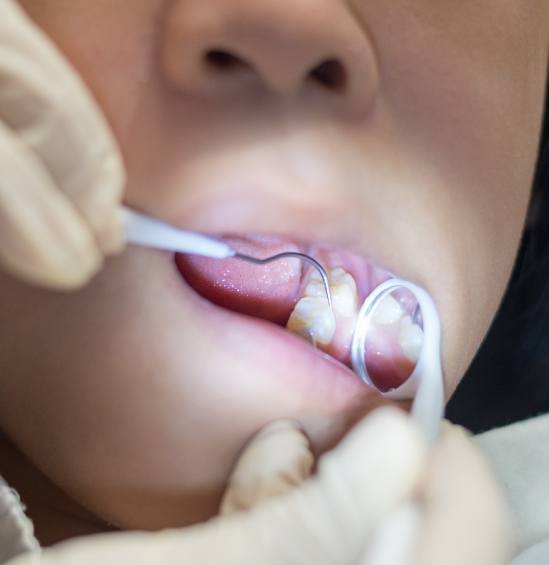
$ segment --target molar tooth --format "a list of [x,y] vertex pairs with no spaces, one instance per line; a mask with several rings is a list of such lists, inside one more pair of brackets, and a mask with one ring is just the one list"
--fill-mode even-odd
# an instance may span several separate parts
[[311,280],[307,285],[304,291],[304,295],[308,297],[319,297],[326,296],[325,288],[322,280],[321,279],[317,280]]
[[412,362],[417,363],[423,345],[424,335],[422,329],[412,322],[411,316],[407,315],[402,320],[400,324],[399,340],[399,344],[406,357]]
[[341,316],[350,317],[357,315],[358,303],[358,296],[356,286],[353,279],[351,278],[352,285],[346,282],[335,286],[331,286],[332,299],[334,311]]
[[[358,293],[356,284],[352,276],[339,267],[328,272],[328,276],[333,303],[334,310],[338,313],[346,317],[355,315],[358,308]],[[305,288],[304,292],[304,296],[311,297],[325,297],[326,296],[323,282],[318,272],[315,271],[311,274],[309,282]]]
[[336,268],[330,272],[331,289],[334,309],[340,316],[347,317],[356,317],[358,310],[358,292],[355,280],[352,276],[341,268]]
[[322,282],[322,278],[320,274],[317,269],[312,269],[309,274],[309,281],[315,281]]
[[287,323],[287,329],[310,340],[314,344],[327,345],[332,341],[336,328],[335,316],[331,311],[323,294],[321,297],[311,296],[306,296],[298,301]]
[[314,343],[323,346],[329,345],[333,339],[337,328],[337,319],[347,319],[346,324],[348,326],[348,319],[356,317],[358,309],[358,293],[355,281],[351,275],[339,267],[328,272],[333,310],[331,310],[326,299],[325,291],[322,279],[316,271],[312,272],[303,293],[303,297],[297,303],[287,323],[287,329],[310,340]]
[[389,325],[393,324],[403,317],[405,311],[399,301],[395,299],[391,294],[386,295],[375,309],[372,316],[372,320],[375,324],[382,325]]
[[336,267],[330,271],[330,279],[332,284],[340,284],[345,282],[352,281],[352,284],[356,286],[355,282],[352,276],[341,267]]

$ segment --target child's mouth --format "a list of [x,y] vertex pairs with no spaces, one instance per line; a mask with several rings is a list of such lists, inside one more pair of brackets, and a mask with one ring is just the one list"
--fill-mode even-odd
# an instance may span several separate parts
[[[256,257],[262,258],[288,251],[296,251],[312,256],[324,266],[328,273],[334,307],[329,306],[320,277],[312,267],[298,259],[288,258],[262,266],[246,263],[236,259],[221,260],[178,254],[175,259],[179,272],[191,287],[210,302],[229,310],[271,322],[305,338],[317,348],[348,367],[351,367],[350,350],[358,311],[367,296],[381,283],[392,277],[388,271],[351,252],[326,246],[313,246],[290,242],[280,237],[259,235],[223,238],[237,251]],[[380,311],[373,322],[379,325],[378,337],[373,344],[369,359],[370,375],[381,391],[396,387],[405,381],[412,371],[421,347],[421,337],[416,326],[411,324],[409,307],[391,299]]]

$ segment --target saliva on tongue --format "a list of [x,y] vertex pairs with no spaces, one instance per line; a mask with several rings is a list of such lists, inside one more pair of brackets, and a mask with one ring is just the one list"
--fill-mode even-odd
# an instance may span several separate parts
[[[264,265],[256,265],[232,258],[219,260],[196,256],[177,254],[176,263],[182,276],[197,293],[213,303],[230,310],[258,318],[267,320],[279,325],[285,325],[298,298],[304,266],[299,259],[286,258]],[[302,248],[281,238],[273,236],[256,235],[244,237],[227,237],[223,239],[237,251],[254,257],[263,258],[289,251],[303,252]]]

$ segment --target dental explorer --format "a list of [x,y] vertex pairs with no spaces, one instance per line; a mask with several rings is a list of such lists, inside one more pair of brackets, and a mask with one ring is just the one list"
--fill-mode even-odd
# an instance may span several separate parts
[[126,238],[129,243],[160,249],[218,259],[232,258],[258,265],[264,265],[276,261],[288,258],[296,258],[313,266],[321,277],[329,306],[332,310],[332,297],[327,273],[323,266],[315,259],[307,254],[291,251],[281,253],[265,258],[257,258],[238,252],[224,241],[192,231],[178,229],[166,223],[128,208],[124,206],[123,211]]

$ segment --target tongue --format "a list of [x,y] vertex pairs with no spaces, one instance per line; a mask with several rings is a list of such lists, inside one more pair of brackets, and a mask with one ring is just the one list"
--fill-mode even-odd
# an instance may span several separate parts
[[[225,308],[245,314],[265,319],[278,324],[285,324],[297,300],[301,282],[303,264],[297,259],[283,259],[264,265],[256,265],[236,259],[227,259],[223,260],[178,254],[175,259],[179,271],[191,287],[208,300]],[[296,245],[272,236],[248,236],[244,238],[223,238],[238,252],[258,258],[264,258],[288,251],[304,251]]]

